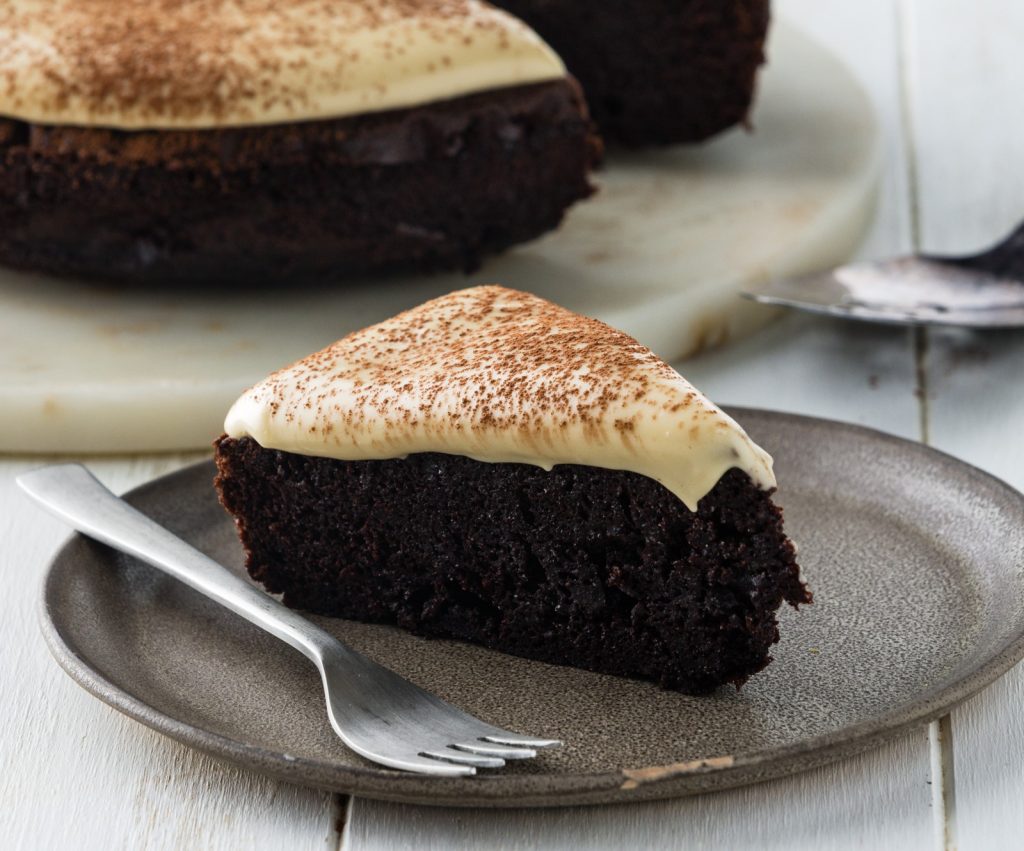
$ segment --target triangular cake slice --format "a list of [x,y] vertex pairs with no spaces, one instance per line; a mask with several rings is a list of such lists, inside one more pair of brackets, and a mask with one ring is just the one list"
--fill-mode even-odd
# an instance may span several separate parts
[[216,449],[220,500],[236,519],[251,575],[296,608],[358,620],[391,623],[424,635],[461,639],[526,657],[657,682],[693,694],[744,680],[770,662],[769,647],[779,639],[775,614],[781,603],[810,603],[771,493],[775,485],[770,457],[733,421],[649,350],[619,331],[526,293],[489,285],[455,292],[361,331],[266,378],[233,405]]

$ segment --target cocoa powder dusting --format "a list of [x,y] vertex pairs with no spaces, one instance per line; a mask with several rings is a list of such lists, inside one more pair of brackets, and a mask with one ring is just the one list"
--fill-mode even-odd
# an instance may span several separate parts
[[[648,392],[653,380],[679,381],[675,371],[637,341],[601,322],[574,313],[535,296],[497,286],[482,286],[441,297],[378,325],[357,332],[273,375],[254,389],[276,417],[282,413],[287,421],[300,409],[314,409],[313,430],[335,435],[339,441],[358,438],[362,427],[371,418],[385,423],[385,429],[403,433],[413,426],[426,430],[448,428],[456,421],[475,431],[512,430],[535,437],[545,430],[578,427],[594,435],[606,419],[624,440],[635,428],[635,422],[620,412],[641,407],[653,415],[709,404],[698,394],[667,398]],[[334,390],[311,397],[302,392],[306,377],[312,386]]]
[[[376,31],[395,23],[412,22],[432,39],[452,41],[462,36],[466,16],[479,6],[468,0],[183,0],[11,0],[0,5],[0,112],[16,117],[22,109],[59,113],[73,103],[92,115],[127,114],[142,118],[183,120],[196,116],[217,118],[248,109],[252,118],[283,103],[298,112],[309,99],[305,86],[282,84],[281,70],[310,72],[293,77],[308,84],[311,78],[343,80],[353,65],[365,60],[356,50],[338,50],[337,32]],[[25,86],[26,68],[39,73],[43,85]],[[483,29],[500,27],[492,17],[477,21]],[[405,48],[378,44],[385,53],[400,54]]]

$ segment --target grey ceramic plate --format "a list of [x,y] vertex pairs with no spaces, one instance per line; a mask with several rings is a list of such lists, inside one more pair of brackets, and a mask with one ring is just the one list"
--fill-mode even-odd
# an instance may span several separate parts
[[[698,699],[660,690],[652,685],[537,663],[451,642],[422,640],[391,629],[320,618],[318,622],[380,662],[497,725],[565,740],[564,747],[496,773],[465,779],[425,778],[376,767],[347,751],[328,726],[317,673],[299,654],[159,572],[76,535],[59,554],[44,584],[43,629],[58,662],[84,687],[119,710],[175,739],[246,767],[301,783],[374,797],[442,805],[547,806],[660,798],[738,785],[795,772],[859,752],[939,715],[1000,675],[1024,656],[1024,496],[976,469],[922,446],[856,427],[778,413],[736,410],[737,417],[776,458],[781,501],[816,603],[798,612],[784,610],[774,663],[742,688]],[[143,486],[129,496],[134,504],[236,571],[241,569],[241,547],[211,488],[212,464],[203,463]]]

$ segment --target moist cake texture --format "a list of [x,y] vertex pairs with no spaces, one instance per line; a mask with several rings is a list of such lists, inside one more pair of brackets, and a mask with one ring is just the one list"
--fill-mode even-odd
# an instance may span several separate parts
[[237,522],[251,575],[292,606],[330,615],[397,625],[424,635],[456,638],[543,661],[651,680],[685,692],[703,693],[727,682],[739,684],[770,661],[769,647],[778,639],[776,612],[781,603],[810,603],[776,504],[770,458],[730,419],[655,356],[624,334],[529,295],[496,287],[480,287],[451,294],[355,334],[267,378],[234,405],[216,451],[219,497]]
[[740,684],[770,661],[770,646],[779,639],[776,611],[783,600],[795,605],[811,599],[800,581],[792,547],[783,533],[779,508],[738,469],[728,472],[692,512],[659,483],[634,473],[576,465],[557,465],[550,471],[528,464],[487,463],[452,455],[425,452],[400,460],[346,462],[261,448],[252,438],[224,438],[217,445],[218,483],[223,504],[237,519],[250,574],[289,606],[321,614],[395,625],[422,635],[464,640],[525,657],[650,681],[689,693],[705,693],[724,683]]
[[0,9],[0,262],[27,269],[145,283],[286,285],[307,279],[336,280],[383,271],[473,268],[482,257],[556,228],[568,206],[592,193],[587,175],[601,153],[578,86],[550,48],[522,23],[479,0],[241,0],[124,0],[13,0]]
[[569,79],[468,96],[421,107],[322,121],[226,129],[135,131],[36,125],[0,117],[0,262],[19,268],[123,281],[198,286],[286,285],[309,280],[331,281],[392,270],[472,269],[485,256],[557,227],[568,207],[592,193],[587,172],[600,153],[577,86]]
[[746,120],[754,96],[757,72],[764,60],[764,44],[770,16],[770,0],[642,0],[630,3],[601,0],[581,4],[575,0],[495,0],[496,4],[523,19],[556,49],[583,87],[593,116],[606,140],[632,146],[699,142]]

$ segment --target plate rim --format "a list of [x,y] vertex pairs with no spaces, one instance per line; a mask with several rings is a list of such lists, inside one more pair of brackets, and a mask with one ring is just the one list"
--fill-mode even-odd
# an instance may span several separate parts
[[[377,766],[339,766],[313,757],[295,757],[258,745],[249,745],[166,714],[112,682],[67,642],[49,606],[58,577],[79,547],[90,539],[73,532],[50,560],[40,582],[37,611],[41,630],[48,649],[63,670],[83,689],[121,713],[181,743],[244,768],[299,784],[369,798],[435,806],[488,807],[551,807],[604,804],[675,797],[740,786],[793,774],[864,752],[938,718],[998,679],[1024,659],[1024,616],[1006,643],[952,682],[926,692],[880,716],[782,746],[730,756],[714,755],[689,762],[583,774],[544,775],[547,792],[511,789],[504,793],[500,787],[528,785],[539,775],[481,775],[465,779],[429,778],[429,788],[436,788],[440,794],[423,794],[424,777]],[[917,441],[858,424],[809,415],[743,406],[721,406],[738,420],[760,417],[849,433],[927,456],[940,463],[951,464],[1015,502],[1024,516],[1024,494],[1002,479],[948,453]],[[201,467],[213,467],[209,457],[140,484],[122,495],[131,503],[164,486],[170,480],[192,474]],[[466,792],[465,784],[473,784],[476,794]]]

